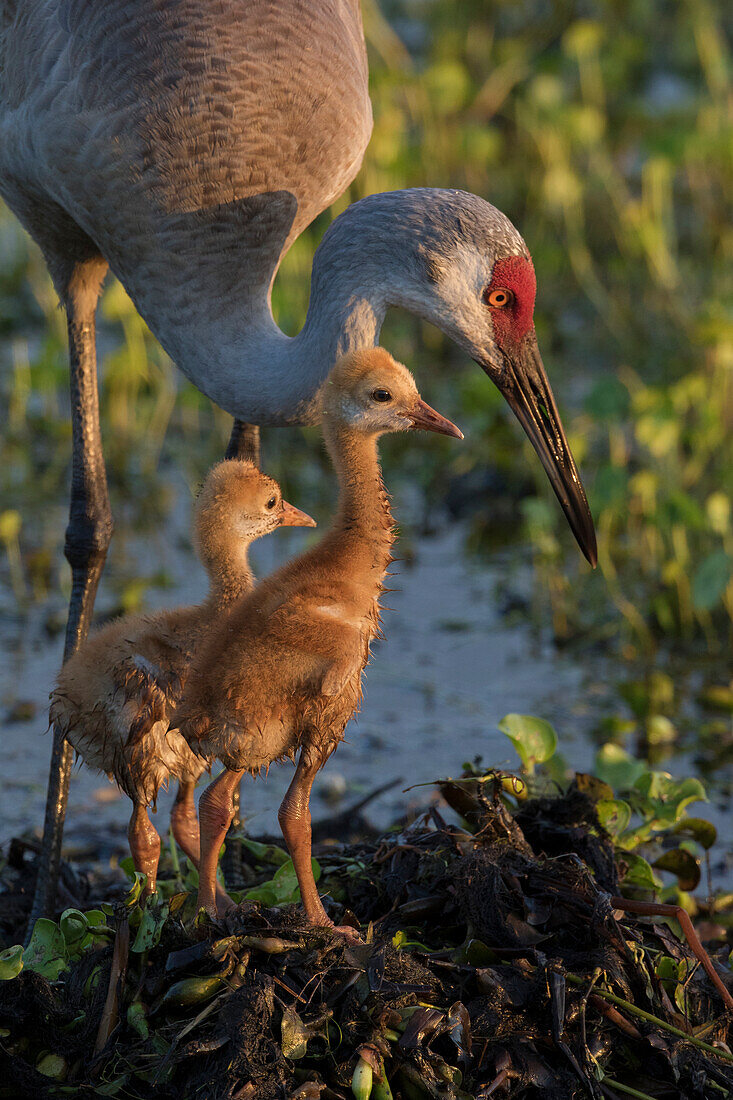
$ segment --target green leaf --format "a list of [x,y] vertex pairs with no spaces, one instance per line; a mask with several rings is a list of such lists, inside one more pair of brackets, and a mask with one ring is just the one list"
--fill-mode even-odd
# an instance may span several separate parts
[[717,829],[712,823],[704,819],[696,817],[686,817],[677,823],[672,831],[676,835],[690,837],[702,846],[705,850],[709,850],[714,844],[717,838]]
[[602,746],[596,756],[594,771],[597,777],[605,781],[617,792],[631,789],[635,783],[647,770],[646,765],[633,757],[622,748],[614,743],[610,742]]
[[144,888],[147,882],[147,874],[135,870],[131,888],[125,896],[123,902],[126,908],[130,909],[137,903]]
[[55,922],[46,918],[39,918],[34,927],[29,944],[23,953],[23,963],[25,968],[36,972],[52,981],[57,980],[60,974],[68,965],[68,957],[63,933]]
[[725,591],[733,573],[733,558],[723,550],[718,550],[706,557],[697,568],[692,578],[692,601],[695,609],[703,611],[712,609],[718,602]]
[[304,1024],[298,1014],[292,1006],[286,1006],[284,1010],[281,1023],[282,1053],[284,1057],[296,1060],[304,1057],[307,1052],[307,1043],[312,1033]]
[[681,848],[676,848],[668,851],[654,861],[653,865],[656,869],[671,872],[677,876],[680,889],[684,891],[694,890],[700,882],[700,862],[691,853]]
[[633,852],[624,852],[624,859],[627,864],[627,871],[622,881],[623,887],[650,893],[654,895],[662,886],[661,880],[655,875],[651,866],[644,858]]
[[[288,859],[277,871],[271,880],[247,891],[245,895],[247,900],[259,901],[268,906],[297,903],[301,900],[296,873],[292,860]],[[321,875],[321,868],[317,861],[312,857],[312,866],[314,879],[317,883]]]
[[14,945],[0,953],[0,981],[8,980],[12,980],[22,971],[24,964],[22,945]]
[[533,716],[512,713],[505,716],[499,723],[498,727],[512,742],[522,762],[524,769],[531,773],[535,764],[545,762],[553,756],[557,745],[557,736],[551,724],[544,720]]
[[169,907],[167,903],[159,904],[151,904],[147,901],[135,938],[130,950],[137,953],[145,952],[158,944],[166,920],[169,912]]
[[241,844],[247,850],[260,862],[278,865],[283,865],[289,862],[289,857],[287,852],[283,848],[271,844],[267,845],[247,838],[241,838]]
[[67,950],[73,952],[79,946],[86,935],[88,927],[88,921],[84,913],[74,908],[69,908],[63,912],[59,922],[59,926],[64,938]]
[[628,828],[631,818],[631,808],[626,801],[614,799],[602,799],[596,803],[596,809],[600,823],[604,829],[614,837],[621,833]]

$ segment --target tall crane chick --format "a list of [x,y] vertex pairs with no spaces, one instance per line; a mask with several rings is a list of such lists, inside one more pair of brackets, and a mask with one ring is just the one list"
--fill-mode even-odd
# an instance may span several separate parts
[[181,707],[180,731],[195,752],[221,760],[226,770],[204,791],[199,804],[201,839],[199,906],[216,916],[216,869],[218,854],[233,814],[232,795],[245,771],[255,774],[273,762],[300,754],[294,778],[278,813],[281,827],[293,860],[307,917],[315,924],[333,926],[319,898],[311,868],[310,792],[315,776],[343,738],[345,728],[360,703],[362,673],[368,659],[370,641],[379,634],[380,598],[394,540],[392,517],[378,462],[377,441],[382,433],[422,429],[462,438],[460,430],[421,400],[411,373],[380,347],[348,354],[334,368],[323,391],[322,418],[325,441],[339,480],[339,506],[332,528],[318,545],[269,577],[234,606],[225,620],[214,627],[194,659]]

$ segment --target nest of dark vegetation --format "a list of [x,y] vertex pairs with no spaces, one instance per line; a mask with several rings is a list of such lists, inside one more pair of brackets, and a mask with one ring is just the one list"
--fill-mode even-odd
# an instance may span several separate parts
[[[733,1094],[733,1058],[727,1045],[730,1016],[719,993],[670,923],[624,915],[609,900],[619,892],[614,851],[589,799],[574,787],[563,797],[530,801],[511,814],[491,784],[444,783],[441,794],[461,816],[461,825],[448,824],[437,808],[404,829],[346,844],[335,839],[316,846],[321,890],[332,917],[342,923],[358,913],[367,942],[351,946],[331,932],[306,926],[297,905],[275,906],[245,900],[219,924],[206,923],[195,913],[195,894],[181,891],[143,913],[128,899],[106,909],[109,930],[53,981],[25,968],[14,980],[0,981],[0,1097],[110,1096],[186,1100],[346,1100],[352,1096],[382,1100],[611,1097],[717,1098]],[[248,888],[274,877],[274,851],[232,836],[226,856],[228,886]],[[11,928],[33,883],[31,859],[0,898],[4,942],[12,944],[19,930]],[[660,957],[688,963],[682,994],[658,973]],[[91,883],[91,901],[110,898],[109,883]],[[139,925],[144,917],[149,932],[141,951]]]

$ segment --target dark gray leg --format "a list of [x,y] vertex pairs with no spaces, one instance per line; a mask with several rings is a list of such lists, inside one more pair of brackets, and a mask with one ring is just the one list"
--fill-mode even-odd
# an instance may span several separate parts
[[239,420],[235,420],[225,455],[226,459],[238,458],[252,462],[255,466],[260,467],[260,431],[257,425],[248,424]]
[[[94,320],[96,304],[107,265],[99,257],[75,267],[65,297],[68,318],[73,452],[70,517],[66,533],[65,555],[72,569],[72,591],[65,639],[64,662],[77,649],[89,631],[96,592],[113,530],[100,433]],[[38,874],[29,927],[41,916],[49,916],[54,909],[73,750],[58,729],[54,729],[51,763],[45,815],[43,843],[38,866]]]
[[[256,467],[261,468],[260,430],[258,426],[234,419],[232,431],[225,455],[226,460],[236,458],[251,461]],[[233,795],[234,813],[230,827],[235,830],[241,827],[240,804],[240,791],[238,786]]]

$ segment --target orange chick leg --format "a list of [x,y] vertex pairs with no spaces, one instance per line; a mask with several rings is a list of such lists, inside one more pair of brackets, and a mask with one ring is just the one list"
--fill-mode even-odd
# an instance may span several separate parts
[[160,838],[149,817],[146,805],[142,803],[135,803],[128,827],[128,839],[135,869],[147,875],[147,883],[141,895],[142,899],[155,893],[158,865],[161,846]]
[[[179,782],[176,798],[171,811],[171,825],[175,841],[198,871],[200,861],[200,830],[195,808],[194,797],[195,783],[189,780]],[[216,899],[218,911],[223,912],[234,906],[234,902],[216,881]]]
[[304,909],[307,917],[314,925],[329,927],[351,940],[360,940],[355,928],[347,926],[336,926],[326,913],[319,895],[313,874],[311,858],[312,842],[311,815],[309,805],[311,791],[315,777],[322,765],[324,758],[311,756],[307,750],[303,749],[292,781],[278,812],[278,820],[295,868]]
[[234,814],[233,797],[244,771],[231,771],[226,769],[204,791],[199,802],[200,846],[198,909],[204,908],[214,919],[218,915],[216,874],[219,852]]

